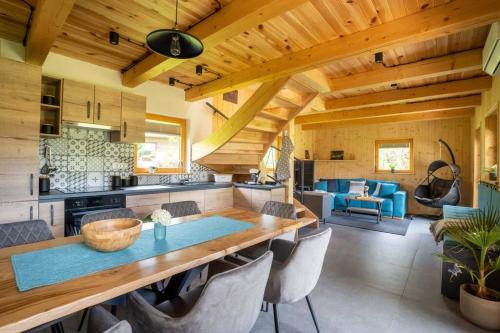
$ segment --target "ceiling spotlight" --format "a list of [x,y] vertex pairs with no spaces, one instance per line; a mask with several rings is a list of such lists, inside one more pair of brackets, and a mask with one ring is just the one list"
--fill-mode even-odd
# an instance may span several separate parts
[[374,57],[375,59],[375,63],[382,64],[383,64],[383,52],[379,52],[375,53]]
[[397,88],[398,87],[398,83],[393,83],[389,86],[392,88]]
[[196,37],[186,32],[181,31],[176,28],[177,24],[178,0],[176,0],[176,14],[174,27],[171,29],[161,29],[153,31],[147,35],[146,39],[148,47],[155,52],[168,57],[182,59],[194,58],[202,53],[204,48],[202,42]]
[[109,36],[109,43],[113,45],[118,45],[119,43],[119,33],[114,31],[110,31]]
[[169,77],[169,85],[171,86],[175,86],[176,80],[174,77]]
[[196,73],[199,77],[200,76],[203,74],[203,66],[201,65],[196,65]]

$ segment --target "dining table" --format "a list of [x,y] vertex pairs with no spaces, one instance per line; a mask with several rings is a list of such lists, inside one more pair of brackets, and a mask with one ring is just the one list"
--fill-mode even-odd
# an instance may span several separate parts
[[206,217],[219,216],[255,224],[251,228],[225,236],[177,250],[96,273],[55,284],[31,289],[23,292],[18,290],[11,260],[12,255],[60,246],[83,241],[81,236],[66,237],[35,243],[0,249],[0,333],[22,332],[53,321],[67,317],[79,311],[181,273],[206,264],[240,250],[273,238],[287,232],[294,231],[306,224],[303,220],[293,220],[261,214],[257,212],[233,208],[221,210],[173,219],[173,223],[184,223]]

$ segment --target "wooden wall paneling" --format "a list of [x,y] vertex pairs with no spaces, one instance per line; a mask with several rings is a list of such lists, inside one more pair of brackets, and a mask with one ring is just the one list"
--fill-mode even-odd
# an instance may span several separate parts
[[[311,155],[322,160],[329,160],[330,150],[344,150],[345,155],[351,155],[355,159],[351,161],[315,161],[315,179],[324,178],[349,178],[364,177],[368,179],[394,180],[400,182],[402,188],[408,192],[409,214],[436,214],[437,210],[431,209],[418,204],[413,198],[413,193],[417,185],[425,178],[428,165],[434,160],[441,159],[450,160],[445,148],[440,149],[437,139],[441,138],[449,143],[462,170],[461,174],[463,183],[462,192],[462,205],[470,205],[472,201],[472,163],[470,117],[469,118],[388,124],[370,125],[355,127],[330,129],[324,128],[311,131],[301,131],[299,125],[296,129],[295,150],[299,158],[303,158],[304,150],[308,149]],[[414,152],[415,170],[413,174],[375,173],[375,153],[374,148],[375,140],[382,139],[407,138],[412,137],[414,141]]]

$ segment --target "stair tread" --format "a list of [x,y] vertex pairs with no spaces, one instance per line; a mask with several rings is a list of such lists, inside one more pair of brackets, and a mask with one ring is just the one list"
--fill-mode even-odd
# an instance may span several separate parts
[[301,207],[296,207],[296,213],[301,213],[305,211],[305,208]]
[[308,217],[303,217],[296,219],[301,222],[302,222],[303,226],[307,226],[309,225],[317,222],[317,220],[316,218]]

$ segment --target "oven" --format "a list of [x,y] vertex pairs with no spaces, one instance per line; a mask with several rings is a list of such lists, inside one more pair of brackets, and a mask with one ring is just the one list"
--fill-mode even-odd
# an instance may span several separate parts
[[124,194],[106,194],[104,195],[69,198],[65,199],[65,236],[72,236],[80,234],[81,220],[83,216],[92,213],[107,211],[118,208],[124,208],[126,205],[126,198]]

